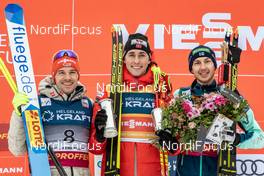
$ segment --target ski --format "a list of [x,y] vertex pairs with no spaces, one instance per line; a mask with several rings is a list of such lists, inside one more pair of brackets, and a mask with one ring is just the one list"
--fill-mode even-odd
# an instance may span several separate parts
[[120,28],[117,29],[113,27],[112,30],[112,55],[111,88],[110,97],[113,101],[113,111],[116,117],[115,119],[116,125],[118,131],[118,135],[116,137],[107,139],[106,154],[106,160],[105,175],[113,176],[117,176],[120,175],[120,153],[121,131],[121,126],[122,104],[122,87],[121,87],[123,80],[122,78],[123,74],[123,42],[122,33]]
[[22,115],[26,137],[26,141],[31,172],[31,176],[51,176],[50,169],[48,158],[47,147],[45,144],[44,129],[43,131],[42,119],[39,106],[38,97],[33,70],[32,62],[30,52],[28,40],[24,18],[24,13],[22,7],[16,4],[8,4],[5,9],[5,16],[9,39],[9,43],[12,55],[12,59],[16,78],[17,87],[19,92],[23,92],[27,94],[30,100],[28,104],[21,107]]
[[[159,87],[162,87],[165,81],[162,76],[159,76],[162,74],[160,70],[158,72],[154,72],[154,77],[159,77],[159,82],[154,85],[155,89],[155,109],[160,109],[161,113],[162,112],[161,107],[163,108],[165,103],[164,102],[160,97],[163,95],[160,95]],[[170,175],[169,168],[169,162],[168,151],[164,150],[163,147],[160,146],[159,148],[160,160],[161,172],[161,176],[168,176]],[[159,131],[155,129],[156,133],[157,132]],[[152,115],[154,119],[156,118]]]
[[[232,92],[236,91],[237,87],[238,68],[238,64],[240,60],[241,49],[238,48],[238,30],[237,30],[232,34],[229,30],[226,34],[225,39],[226,45],[222,47],[224,47],[223,52],[222,63],[224,63],[220,66],[219,73],[219,78],[218,80],[220,84],[224,87],[232,91]],[[218,176],[235,176],[236,174],[236,154],[237,156],[236,148],[233,144],[231,149],[224,150],[220,150],[219,152],[218,171]],[[233,123],[232,129],[235,134],[236,130],[236,123]],[[229,75],[229,67],[231,71]],[[226,143],[222,143],[223,147]],[[232,55],[230,53],[231,51]]]
[[117,159],[116,157],[117,165],[117,175],[119,176],[120,174],[120,161],[121,135],[121,126],[122,108],[122,92],[123,74],[123,38],[121,28],[118,28],[118,58],[117,81],[118,89],[117,94],[117,98],[115,102],[116,105],[115,106],[117,107],[115,111],[117,116],[117,125],[118,129],[117,144],[117,154],[116,152]]

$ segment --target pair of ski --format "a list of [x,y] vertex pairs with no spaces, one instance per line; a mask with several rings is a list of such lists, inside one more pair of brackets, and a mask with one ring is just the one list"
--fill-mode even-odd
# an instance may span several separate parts
[[120,174],[120,154],[121,126],[122,104],[122,86],[121,86],[123,82],[123,39],[121,29],[119,28],[112,27],[112,59],[111,82],[111,86],[110,99],[112,99],[113,103],[113,111],[115,115],[116,129],[117,127],[118,134],[115,138],[107,138],[106,151],[105,175],[112,176],[119,176]]
[[[117,125],[118,135],[117,137],[107,139],[106,154],[106,160],[105,175],[110,176],[120,176],[120,153],[121,131],[121,127],[122,105],[122,93],[123,73],[123,40],[122,33],[120,28],[116,28],[112,27],[112,59],[111,82],[111,88],[110,97],[113,102],[113,111],[116,117],[115,120]],[[161,176],[168,176],[168,153],[160,148]],[[158,108],[158,97],[156,93],[156,105]]]
[[29,103],[26,105],[21,107],[21,111],[26,137],[26,141],[29,160],[31,173],[31,176],[49,176],[51,175],[49,163],[48,158],[48,154],[49,154],[55,165],[58,171],[61,176],[68,176],[59,162],[52,148],[48,147],[45,141],[42,119],[40,112],[40,108],[38,100],[38,96],[36,87],[35,82],[33,69],[28,40],[24,18],[24,14],[23,10],[19,5],[15,4],[8,4],[5,9],[5,14],[8,33],[9,39],[9,43],[12,55],[12,58],[16,79],[17,86],[13,80],[3,61],[0,62],[2,72],[7,80],[14,93],[23,92],[27,94],[29,98]]
[[[219,69],[218,80],[219,85],[221,85],[223,89],[225,89],[228,91],[224,91],[233,94],[234,90],[235,92],[237,88],[238,66],[239,61],[240,63],[240,58],[241,50],[238,46],[238,32],[237,28],[233,34],[232,31],[227,31],[225,37],[225,41],[221,47],[223,52],[222,55],[222,63]],[[232,148],[226,147],[225,151],[224,149],[219,151],[218,166],[218,176],[232,176],[236,175],[236,159],[237,151],[236,153],[236,148],[233,144]],[[235,135],[236,131],[236,123],[234,122],[231,128]],[[222,149],[225,147],[222,147],[229,144],[224,142],[220,145],[224,145],[220,148]]]

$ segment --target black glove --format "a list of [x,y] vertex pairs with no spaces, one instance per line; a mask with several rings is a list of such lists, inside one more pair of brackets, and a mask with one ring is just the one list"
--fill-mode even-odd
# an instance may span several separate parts
[[[178,143],[178,142],[175,136],[174,138],[171,133],[169,131],[165,130],[162,130],[158,131],[156,135],[159,136],[159,143],[162,147],[162,148],[167,150],[171,153],[175,153],[178,147]],[[177,145],[175,145],[176,143]]]
[[101,110],[97,112],[95,119],[96,136],[96,138],[98,142],[103,142],[105,140],[104,133],[105,128],[107,119],[107,115],[105,110],[103,109],[101,109]]
[[239,48],[229,45],[228,61],[228,62],[232,64],[236,64],[240,62],[240,57],[242,50]]
[[236,135],[235,139],[233,143],[234,146],[237,146],[240,142],[241,138],[240,140],[240,134],[238,133],[236,133]]

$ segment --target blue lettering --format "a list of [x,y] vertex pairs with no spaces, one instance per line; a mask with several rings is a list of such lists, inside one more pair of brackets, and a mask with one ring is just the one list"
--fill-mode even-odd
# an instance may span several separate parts
[[25,48],[24,47],[19,45],[19,46],[16,47],[16,51],[19,53],[24,53],[25,52]]
[[32,91],[32,87],[28,85],[24,85],[26,86],[22,86],[24,87],[22,88],[25,93],[31,93]]
[[23,76],[22,78],[21,76],[21,80],[22,84],[26,84],[22,87],[24,88],[22,88],[25,93],[29,93],[32,92],[32,86],[28,85],[29,84],[35,84],[33,82],[29,82],[32,81],[29,79],[31,78],[27,76]]
[[[26,55],[22,55],[26,52],[25,41],[27,40],[26,35],[26,29],[23,27],[20,26],[12,28],[14,31],[13,36],[14,34],[15,51],[18,53],[14,54],[14,61],[19,64],[20,64],[18,67],[19,71],[22,73],[25,73],[29,71],[29,68],[27,64],[27,59],[28,59]],[[33,90],[34,81],[33,83],[30,76],[22,75],[21,73],[21,77],[20,79],[22,84],[22,90],[26,93],[31,93]]]
[[27,60],[26,56],[22,55],[17,56],[19,57],[15,56],[14,55],[14,60],[18,63],[23,63],[27,61]]
[[28,66],[23,64],[24,65],[20,65],[19,68],[19,70],[22,72],[27,72],[28,70]]

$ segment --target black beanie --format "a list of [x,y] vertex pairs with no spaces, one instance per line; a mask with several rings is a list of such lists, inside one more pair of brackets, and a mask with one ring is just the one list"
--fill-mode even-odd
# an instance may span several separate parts
[[192,71],[192,67],[194,60],[200,57],[207,57],[211,59],[213,63],[215,68],[217,68],[216,58],[215,57],[215,53],[212,49],[208,47],[203,45],[198,45],[200,46],[196,47],[190,52],[188,60],[189,64],[189,69],[190,73]]
[[149,56],[151,59],[151,52],[150,47],[149,45],[147,36],[144,35],[139,33],[134,33],[136,34],[130,34],[124,48],[124,55],[123,59],[124,58],[128,51],[133,49],[137,49],[145,51]]

